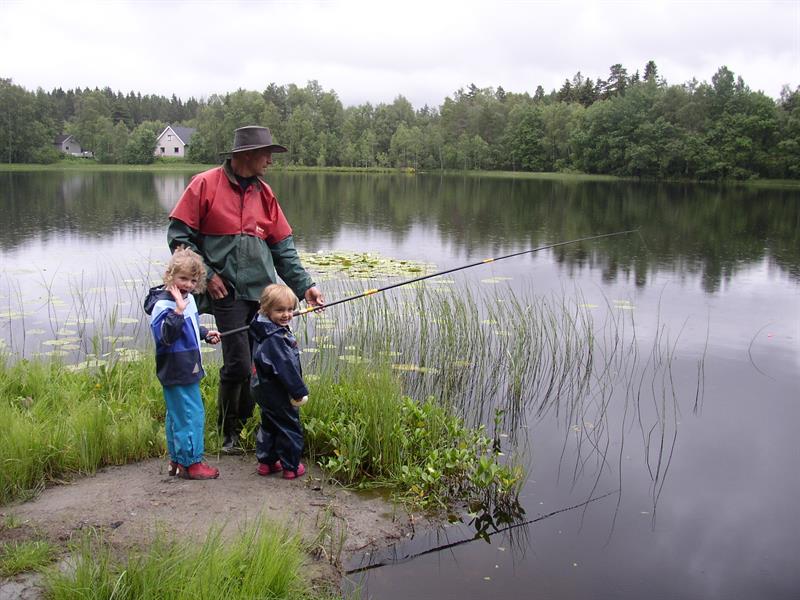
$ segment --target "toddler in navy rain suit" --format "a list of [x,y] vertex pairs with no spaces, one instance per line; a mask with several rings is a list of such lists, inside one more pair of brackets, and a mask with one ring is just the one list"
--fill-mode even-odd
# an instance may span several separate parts
[[298,301],[293,291],[287,285],[273,284],[266,287],[261,295],[259,311],[250,326],[249,333],[253,342],[253,362],[251,382],[251,391],[261,411],[261,423],[256,438],[256,457],[259,463],[258,470],[259,475],[266,475],[282,472],[285,479],[293,479],[305,474],[305,466],[299,461],[304,445],[303,431],[299,416],[299,407],[308,400],[308,390],[303,380],[297,341],[289,326]]

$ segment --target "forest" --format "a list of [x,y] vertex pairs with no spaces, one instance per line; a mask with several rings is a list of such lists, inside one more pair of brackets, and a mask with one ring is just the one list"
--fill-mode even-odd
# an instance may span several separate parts
[[92,160],[112,164],[147,164],[157,160],[153,154],[157,135],[169,124],[195,128],[187,160],[200,163],[217,163],[230,145],[234,128],[247,124],[269,125],[276,140],[290,149],[278,160],[279,164],[320,167],[377,167],[422,170],[488,170],[603,174],[652,179],[707,180],[800,179],[800,89],[785,86],[777,100],[750,88],[726,66],[720,67],[709,82],[693,80],[682,84],[667,84],[652,60],[631,75],[620,63],[610,67],[607,79],[585,77],[579,72],[548,93],[539,84],[532,92],[512,93],[501,88],[480,88],[472,84],[456,91],[437,107],[415,107],[401,94],[392,102],[344,107],[335,90],[324,90],[316,80],[303,86],[269,84],[262,91],[240,90],[199,99],[115,92],[110,89],[29,90],[0,77],[0,161],[8,163],[51,163],[63,158],[52,143],[58,134],[70,134],[94,154]]

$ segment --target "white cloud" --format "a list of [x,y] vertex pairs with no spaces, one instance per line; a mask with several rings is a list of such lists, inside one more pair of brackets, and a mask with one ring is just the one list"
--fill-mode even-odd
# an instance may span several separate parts
[[354,0],[307,2],[271,1],[116,1],[32,2],[5,0],[0,5],[0,75],[28,88],[110,87],[116,90],[200,98],[241,88],[260,90],[270,83],[303,85],[314,78],[326,89],[334,89],[345,104],[389,102],[402,93],[416,106],[441,104],[446,96],[469,84],[532,93],[539,84],[549,91],[579,71],[591,79],[607,77],[609,66],[620,62],[631,74],[653,59],[669,83],[682,83],[694,77],[708,81],[720,65],[726,65],[750,85],[776,98],[783,84],[800,85],[800,1],[665,1],[656,2],[448,1],[366,2]]

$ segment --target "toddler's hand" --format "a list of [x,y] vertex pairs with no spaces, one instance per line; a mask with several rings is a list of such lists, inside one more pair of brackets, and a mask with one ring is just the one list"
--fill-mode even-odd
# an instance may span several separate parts
[[217,330],[209,330],[206,336],[205,341],[210,344],[215,344],[219,343],[221,339],[220,334]]
[[299,399],[293,399],[291,400],[291,404],[296,407],[298,407],[304,405],[308,400],[308,396],[305,396]]
[[181,293],[178,289],[176,285],[172,284],[167,287],[167,291],[171,294],[175,302],[176,306],[175,312],[178,314],[182,314],[185,309],[187,304]]

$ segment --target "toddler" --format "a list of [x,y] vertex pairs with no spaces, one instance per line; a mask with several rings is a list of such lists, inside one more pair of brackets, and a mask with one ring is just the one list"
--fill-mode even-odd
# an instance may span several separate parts
[[256,457],[259,463],[258,470],[259,475],[266,475],[282,472],[283,478],[294,479],[305,474],[305,467],[300,461],[304,443],[302,426],[299,417],[299,407],[308,400],[308,390],[303,380],[297,342],[289,326],[298,302],[294,293],[287,285],[271,284],[262,291],[258,313],[251,323],[249,332],[254,344],[251,389],[261,411],[261,422],[256,439]]

